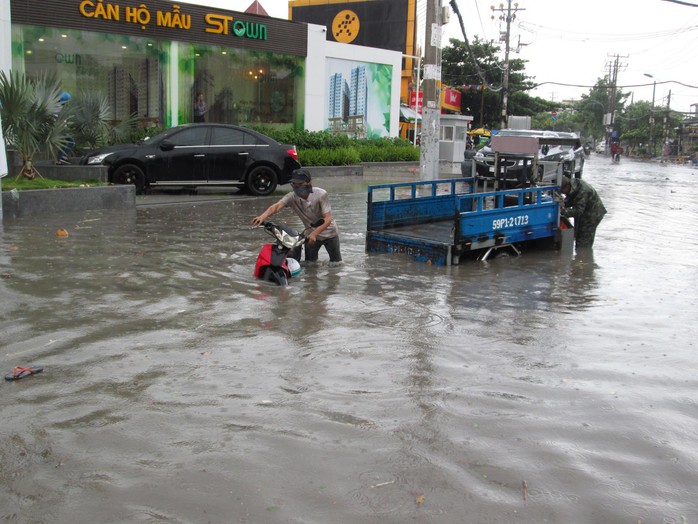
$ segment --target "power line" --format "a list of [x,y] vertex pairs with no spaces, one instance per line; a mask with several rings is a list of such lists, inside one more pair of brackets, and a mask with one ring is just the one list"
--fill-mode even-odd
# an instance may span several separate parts
[[[564,87],[591,88],[597,87],[596,85],[574,84],[548,81],[531,84],[531,90],[543,85],[555,85]],[[698,85],[693,85],[673,80],[668,80],[666,81],[656,82],[657,85],[666,84],[677,84],[690,89],[698,89]],[[644,83],[642,84],[632,84],[618,85],[617,87],[621,89],[639,87],[648,87],[653,86],[653,83]]]
[[573,40],[585,42],[593,41],[601,43],[610,42],[622,42],[670,37],[675,37],[680,34],[698,30],[698,25],[647,33],[612,34],[602,33],[578,32],[549,27],[529,22],[521,21],[518,25],[519,28],[530,33],[543,32],[549,35],[558,35],[566,40]]
[[488,82],[477,61],[470,45],[465,29],[462,16],[455,0],[450,0],[451,7],[458,18],[464,40],[468,53],[468,55],[472,62],[481,83],[487,86],[490,91],[497,92],[502,90],[502,86],[495,86]]
[[698,4],[695,4],[679,0],[663,0],[671,3],[675,3],[681,5],[692,7],[698,7]]

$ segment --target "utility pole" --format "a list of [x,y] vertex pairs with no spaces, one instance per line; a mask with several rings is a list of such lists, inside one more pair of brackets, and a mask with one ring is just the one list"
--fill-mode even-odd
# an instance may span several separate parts
[[649,131],[649,140],[651,151],[650,158],[656,157],[656,149],[655,147],[653,133],[655,121],[654,114],[655,102],[656,84],[656,80],[653,75],[648,73],[644,73],[643,75],[653,79],[653,84],[652,99],[650,116],[649,121],[650,128]]
[[500,40],[505,42],[505,58],[502,85],[502,100],[501,123],[501,128],[507,128],[507,122],[508,103],[509,85],[509,76],[510,72],[509,61],[510,48],[511,28],[511,22],[516,19],[516,13],[521,10],[526,10],[518,8],[518,3],[514,3],[514,7],[512,11],[512,0],[507,0],[507,7],[500,3],[499,8],[491,7],[493,12],[492,19],[496,18],[494,12],[500,11],[499,20],[506,23],[506,30],[503,36]]
[[425,47],[424,85],[424,103],[422,109],[422,119],[420,161],[420,180],[433,180],[438,178],[439,172],[440,105],[441,91],[441,69],[442,11],[441,0],[427,0]]
[[606,137],[606,144],[609,144],[608,135],[613,132],[615,124],[616,97],[617,91],[617,86],[618,72],[621,65],[625,68],[625,64],[620,64],[620,56],[616,54],[613,64],[609,63],[608,86],[608,113],[604,123],[605,123],[607,132]]
[[671,90],[669,90],[667,100],[667,104],[664,116],[663,129],[663,136],[662,153],[662,157],[664,154],[665,148],[668,142],[669,128],[670,102],[671,104]]

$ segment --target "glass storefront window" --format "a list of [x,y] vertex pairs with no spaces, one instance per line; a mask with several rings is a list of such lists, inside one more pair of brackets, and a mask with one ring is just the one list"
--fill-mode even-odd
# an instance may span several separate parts
[[297,72],[301,70],[302,58],[291,56],[220,47],[180,44],[180,71],[184,70],[193,77],[188,88],[180,81],[180,107],[189,109],[180,113],[183,121],[193,121],[193,103],[197,93],[201,93],[207,106],[206,122],[292,126],[297,116],[297,101],[302,94],[297,92],[299,83]]
[[146,39],[111,34],[33,26],[13,26],[13,67],[23,71],[30,77],[53,75],[60,80],[63,89],[74,95],[78,91],[101,92],[107,97],[114,121],[122,120],[133,114],[141,118],[144,124],[162,125],[165,119],[164,95],[167,89],[168,45]]
[[30,78],[52,73],[61,81],[63,89],[73,94],[79,91],[102,92],[108,99],[113,119],[118,122],[133,114],[137,115],[145,127],[154,126],[168,127],[172,125],[193,122],[194,103],[197,93],[201,93],[206,106],[205,121],[212,122],[292,127],[302,122],[304,57],[178,42],[161,41],[122,35],[14,24],[13,29],[13,68],[24,71]]

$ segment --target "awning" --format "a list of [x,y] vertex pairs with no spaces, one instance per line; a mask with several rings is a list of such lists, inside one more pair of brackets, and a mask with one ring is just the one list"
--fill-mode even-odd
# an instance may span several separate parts
[[468,132],[467,134],[472,136],[476,135],[480,136],[489,137],[491,136],[491,131],[483,128],[479,128]]
[[400,121],[408,121],[413,122],[411,121],[421,120],[421,116],[417,112],[410,108],[406,106],[400,106]]

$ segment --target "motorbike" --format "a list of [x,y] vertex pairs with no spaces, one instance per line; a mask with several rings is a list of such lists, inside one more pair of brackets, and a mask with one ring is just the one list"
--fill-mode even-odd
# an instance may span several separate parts
[[281,223],[266,221],[261,224],[267,234],[275,239],[275,244],[265,244],[261,249],[258,255],[254,271],[255,278],[274,283],[281,286],[287,286],[289,279],[300,274],[301,269],[298,261],[288,256],[291,251],[303,245],[307,240],[307,233],[325,221],[321,219],[300,233],[294,228]]

